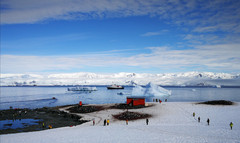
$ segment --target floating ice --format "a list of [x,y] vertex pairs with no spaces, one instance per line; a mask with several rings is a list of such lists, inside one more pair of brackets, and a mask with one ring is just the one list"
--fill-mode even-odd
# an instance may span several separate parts
[[157,85],[150,82],[150,83],[147,84],[145,88],[141,87],[142,86],[137,85],[133,88],[132,93],[133,96],[158,96],[162,97],[165,96],[169,96],[171,95],[171,91],[163,88]]

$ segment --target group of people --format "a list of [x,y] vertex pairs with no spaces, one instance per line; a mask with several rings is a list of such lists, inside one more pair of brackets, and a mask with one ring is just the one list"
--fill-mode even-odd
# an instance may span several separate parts
[[[210,119],[208,117],[207,119],[207,123],[209,126],[210,122]],[[229,124],[232,131],[233,123],[231,121],[230,124]],[[193,112],[193,116],[195,119],[195,112]],[[200,122],[200,117],[198,117],[198,122]]]
[[[106,120],[105,118],[104,122],[104,126],[108,125],[106,126],[108,126],[110,122],[110,120],[108,119]],[[146,125],[150,124],[149,123],[149,119],[146,119]],[[128,118],[126,121],[126,125],[128,125]],[[93,127],[95,124],[95,120],[93,120]]]
[[[53,128],[52,125],[48,125],[48,129],[52,129]],[[45,123],[43,122],[42,124],[42,128],[45,128]]]
[[[210,123],[210,119],[208,117],[207,122],[208,126]],[[195,112],[193,112],[193,116],[195,119]],[[200,117],[198,117],[198,122],[200,122]]]
[[[160,99],[153,99],[153,102],[157,102],[161,103],[164,102]],[[167,102],[167,99],[165,99],[165,102]]]
[[105,118],[104,122],[104,126],[108,125],[106,126],[108,126],[110,122],[110,120],[108,119],[106,120]]

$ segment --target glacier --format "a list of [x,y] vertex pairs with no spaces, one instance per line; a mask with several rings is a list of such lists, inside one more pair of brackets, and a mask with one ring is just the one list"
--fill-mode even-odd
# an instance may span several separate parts
[[125,73],[127,72],[104,74],[100,73],[81,72],[77,73],[69,73],[47,74],[10,74],[0,73],[0,86],[35,86],[33,85],[41,86],[53,86],[58,85],[56,86],[71,85],[109,85],[113,84],[126,85],[145,85],[151,82],[158,85],[167,86],[214,86],[218,85],[231,86],[240,86],[240,73],[233,74],[227,73],[200,72],[171,73],[162,73],[158,74],[144,73]]

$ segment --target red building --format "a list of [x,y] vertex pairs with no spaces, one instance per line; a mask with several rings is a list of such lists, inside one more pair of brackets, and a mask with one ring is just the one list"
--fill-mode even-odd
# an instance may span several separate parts
[[133,106],[137,106],[142,105],[140,106],[145,106],[145,98],[143,97],[127,97],[127,105]]

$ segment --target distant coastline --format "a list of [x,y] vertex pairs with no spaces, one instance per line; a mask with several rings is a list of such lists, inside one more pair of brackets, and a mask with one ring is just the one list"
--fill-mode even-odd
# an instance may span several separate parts
[[[35,86],[31,85],[0,85],[0,87],[67,87],[82,86],[87,86],[94,87],[92,86],[101,87],[105,87],[109,85],[33,85]],[[158,85],[160,86],[166,88],[164,87],[169,88],[218,88],[218,87],[209,85],[207,86],[208,85],[204,86],[206,85],[201,86],[203,85],[199,85],[183,86],[167,85]],[[240,85],[231,86],[225,85],[221,85],[221,88],[240,88]],[[125,87],[133,87],[135,86],[129,85],[122,85]],[[140,85],[143,87],[145,87],[145,85]]]

